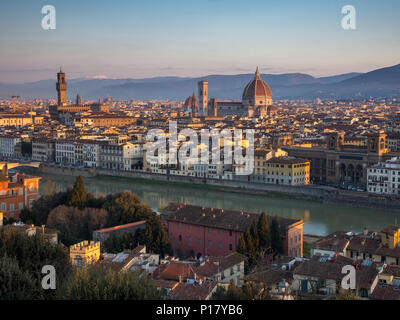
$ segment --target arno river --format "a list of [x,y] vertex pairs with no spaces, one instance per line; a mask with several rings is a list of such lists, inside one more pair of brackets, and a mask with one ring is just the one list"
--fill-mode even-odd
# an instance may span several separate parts
[[[364,227],[378,232],[387,225],[400,223],[400,213],[374,209],[358,208],[336,204],[323,204],[317,202],[277,197],[231,193],[199,187],[194,187],[171,184],[157,183],[112,177],[97,177],[95,178],[84,178],[87,190],[95,194],[110,194],[122,191],[130,191],[135,193],[155,211],[170,202],[178,202],[209,207],[229,209],[258,213],[264,211],[268,214],[291,218],[300,218],[305,221],[304,232],[308,233],[325,235],[334,231],[362,231]],[[40,186],[41,192],[48,178],[56,184],[58,191],[73,185],[75,177],[56,175],[43,174]]]

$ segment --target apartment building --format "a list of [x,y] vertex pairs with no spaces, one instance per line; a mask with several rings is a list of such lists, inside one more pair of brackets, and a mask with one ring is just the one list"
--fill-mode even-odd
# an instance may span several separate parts
[[399,152],[400,150],[400,133],[390,133],[392,134],[388,134],[386,138],[386,148],[390,149],[393,152]]
[[21,138],[19,136],[15,135],[4,135],[0,136],[0,156],[6,158],[13,158],[15,155],[15,148],[17,144],[21,142]]
[[367,170],[367,191],[372,193],[394,195],[400,195],[400,158],[395,157],[385,162],[381,162],[377,164],[370,166]]
[[310,161],[305,159],[290,157],[274,157],[267,160],[265,156],[261,155],[259,152],[255,154],[255,166],[253,175],[250,176],[251,181],[258,182],[296,186],[297,185],[306,185],[310,184]]
[[50,139],[34,139],[32,142],[32,160],[36,161],[45,162],[54,162],[55,160],[55,141]]
[[58,163],[66,165],[75,165],[77,161],[76,160],[76,144],[77,144],[75,140],[56,140],[55,145],[55,152],[56,150],[55,159],[56,163]]
[[[254,219],[258,219],[259,215],[236,211],[211,208],[174,203],[171,203],[163,209],[161,216],[168,231],[171,244],[175,253],[180,253],[183,255],[192,253],[197,256],[207,256],[205,255],[218,256],[225,255],[236,251],[240,236],[250,227]],[[284,254],[293,256],[302,257],[303,251],[303,220],[299,219],[288,219],[279,217],[278,221],[281,231]],[[271,221],[272,217],[266,216]]]
[[34,201],[38,199],[39,195],[39,189],[38,191],[40,177],[36,177],[18,173],[10,177],[8,174],[7,166],[4,166],[0,174],[0,210],[4,213],[4,217],[18,219],[20,213],[22,209],[31,207]]
[[227,178],[228,174],[226,173],[231,173],[232,171],[232,165],[230,164],[226,164],[226,165],[222,163],[218,164],[214,164],[210,163],[209,164],[205,164],[197,163],[199,164],[194,164],[193,169],[194,175],[197,177],[208,178],[219,179],[223,178]]
[[100,150],[100,163],[101,168],[115,170],[127,171],[132,170],[133,158],[135,148],[132,143],[127,142],[123,144],[112,144],[114,143],[106,144],[102,144]]
[[82,147],[81,151],[82,153],[82,165],[85,167],[89,168],[93,168],[100,167],[100,154],[101,146],[102,144],[106,144],[106,142],[99,141],[93,140],[80,140],[80,143]]
[[0,116],[0,126],[4,126],[21,127],[32,124],[32,119],[30,116],[20,115],[9,114],[5,114]]

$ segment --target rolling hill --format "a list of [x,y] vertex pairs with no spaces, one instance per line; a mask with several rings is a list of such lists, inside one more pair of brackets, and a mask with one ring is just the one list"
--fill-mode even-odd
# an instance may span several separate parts
[[[252,74],[224,75],[210,75],[200,78],[176,77],[161,77],[138,79],[67,79],[68,86],[67,97],[72,100],[79,93],[83,99],[96,99],[109,95],[116,99],[159,99],[182,100],[191,95],[199,80],[205,80],[209,82],[209,97],[215,97],[221,99],[240,99],[245,85],[255,76]],[[268,83],[271,88],[274,99],[295,99],[299,98],[312,99],[317,97],[324,98],[340,98],[383,97],[400,96],[400,65],[379,69],[366,73],[350,73],[327,77],[316,78],[310,75],[301,73],[277,74],[262,74],[262,78]],[[11,93],[20,95],[24,98],[56,98],[55,79],[20,84],[0,83],[0,93]]]

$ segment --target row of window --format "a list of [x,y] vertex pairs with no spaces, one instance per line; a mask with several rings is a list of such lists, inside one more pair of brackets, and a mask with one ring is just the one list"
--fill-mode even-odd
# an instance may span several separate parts
[[[188,240],[188,245],[191,246],[192,246],[193,243],[192,238],[193,237],[189,237]],[[212,248],[213,244],[212,240],[208,240],[208,247]],[[222,249],[223,247],[222,242],[218,242],[217,245],[219,249]],[[200,246],[202,245],[202,241],[199,237],[197,240],[197,244]],[[181,242],[182,242],[182,235],[179,235],[178,237],[178,241]],[[233,245],[231,244],[229,244],[229,250],[232,251],[233,249]],[[170,233],[170,238],[172,238],[172,236]]]
[[[8,212],[6,211],[11,211],[11,212],[16,210],[15,208],[15,204],[13,203],[9,204],[8,209],[7,208],[7,204],[4,202],[2,202],[0,208],[1,206],[1,211]],[[24,206],[23,202],[19,202],[21,203],[18,203],[18,210],[22,210],[24,207]]]
[[[213,230],[217,230],[218,235],[221,235],[222,233],[222,229],[216,228],[214,229],[210,227],[207,227],[207,230],[209,234],[211,234]],[[186,224],[188,230],[192,230],[192,225],[190,224]],[[197,226],[197,231],[201,232],[202,230],[202,226]],[[180,228],[182,228],[182,224],[180,221],[178,224],[179,229]],[[232,230],[229,230],[229,235],[232,236],[233,236],[233,234]]]

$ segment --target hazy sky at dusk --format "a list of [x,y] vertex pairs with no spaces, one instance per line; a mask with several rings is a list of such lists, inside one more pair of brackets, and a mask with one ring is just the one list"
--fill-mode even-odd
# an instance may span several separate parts
[[[258,64],[262,73],[304,72],[317,76],[359,71],[363,72],[400,63],[400,0],[367,1],[363,0],[241,0],[205,0],[201,1],[183,0],[116,0],[110,1],[88,0],[25,0],[0,0],[0,82],[21,82],[53,78],[61,64],[69,78],[103,76],[112,78],[166,76],[200,76],[210,74],[252,73]],[[357,11],[357,31],[346,31],[341,28],[341,8],[348,4],[354,5]],[[57,29],[46,31],[41,28],[41,7],[48,4],[56,7]]]

